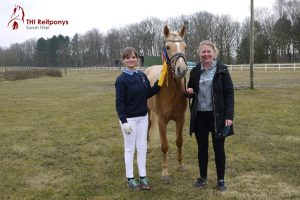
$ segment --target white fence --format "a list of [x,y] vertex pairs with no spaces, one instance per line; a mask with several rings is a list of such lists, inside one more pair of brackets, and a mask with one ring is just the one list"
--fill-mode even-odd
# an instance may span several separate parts
[[[291,70],[295,71],[300,69],[300,63],[285,63],[281,64],[254,64],[253,66],[253,70],[267,71],[276,70],[280,71],[283,70]],[[249,70],[250,68],[250,64],[243,64],[241,65],[228,65],[229,70],[234,71],[238,70],[241,71]]]
[[[17,70],[38,69],[59,69],[69,71],[77,71],[86,70],[90,71],[97,70],[121,70],[121,68],[119,67],[106,67],[102,66],[82,67],[42,67],[22,66],[13,66],[15,67],[7,66],[0,66],[0,72],[3,71],[1,72],[8,70]],[[291,70],[293,71],[300,70],[300,63],[285,63],[281,64],[254,64],[253,67],[254,70],[267,71],[271,71],[277,70],[275,71]],[[230,71],[246,71],[250,69],[250,64],[243,64],[239,65],[227,65]],[[146,68],[142,67],[138,67],[138,69],[142,70]]]
[[120,67],[105,67],[101,66],[85,67],[42,67],[24,66],[0,66],[0,73],[1,71],[3,72],[7,70],[26,70],[43,69],[57,69],[71,71],[79,71],[86,70],[84,71],[102,70],[120,70]]

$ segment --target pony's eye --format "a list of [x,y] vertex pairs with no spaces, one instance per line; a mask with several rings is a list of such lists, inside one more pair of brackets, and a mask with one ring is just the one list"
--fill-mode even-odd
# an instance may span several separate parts
[[168,46],[165,47],[167,48],[165,49],[170,50],[170,47]]

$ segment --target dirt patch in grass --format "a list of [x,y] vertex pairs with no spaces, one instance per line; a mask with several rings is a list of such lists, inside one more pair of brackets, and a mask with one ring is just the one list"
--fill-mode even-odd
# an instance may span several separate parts
[[37,190],[44,190],[51,187],[59,187],[59,185],[64,184],[66,183],[69,178],[70,177],[65,176],[62,171],[60,171],[54,170],[56,171],[51,171],[41,172],[31,177],[27,178],[26,182],[32,189]]

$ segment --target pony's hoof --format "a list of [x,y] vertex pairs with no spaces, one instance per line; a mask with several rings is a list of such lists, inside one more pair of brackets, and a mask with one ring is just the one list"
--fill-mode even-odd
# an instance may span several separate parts
[[183,172],[187,171],[187,167],[183,165],[181,167],[180,165],[177,169],[178,172]]
[[166,184],[171,184],[172,182],[172,180],[170,176],[161,176],[161,181]]

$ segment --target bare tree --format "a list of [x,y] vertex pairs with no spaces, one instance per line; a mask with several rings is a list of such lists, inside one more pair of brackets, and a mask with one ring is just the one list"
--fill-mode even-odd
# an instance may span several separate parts
[[285,5],[288,8],[286,9],[288,18],[291,20],[292,28],[292,42],[291,46],[292,50],[292,61],[295,62],[300,59],[299,55],[300,49],[300,7],[300,1],[296,0],[289,0],[291,1],[287,1]]
[[273,6],[275,13],[276,15],[277,13],[278,18],[282,18],[284,14],[285,12],[286,14],[286,7],[284,5],[286,4],[286,0],[276,0]]
[[285,14],[280,18],[278,19],[273,28],[274,29],[274,33],[278,46],[279,49],[278,50],[279,55],[278,60],[280,62],[290,62],[291,60],[291,51],[290,53],[291,46],[292,26],[291,22],[287,17]]
[[155,56],[160,55],[161,51],[161,47],[163,42],[162,33],[162,29],[163,25],[162,21],[156,18],[152,18],[144,20],[140,24],[139,29],[139,33],[142,40],[142,44],[140,48],[140,51],[143,55],[148,56]]
[[99,32],[99,30],[94,28],[94,29],[91,30],[85,33],[83,37],[84,37],[85,47],[86,52],[85,53],[86,60],[88,65],[99,65],[102,57],[103,57],[103,54],[105,42],[104,36]]
[[212,35],[212,39],[216,44],[219,49],[219,53],[220,53],[219,57],[220,61],[229,64],[231,64],[232,60],[232,55],[234,51],[233,47],[236,41],[237,35],[238,32],[240,27],[238,22],[234,22],[232,21],[230,16],[228,15],[221,15],[223,16],[218,16],[214,18],[214,30]]
[[24,57],[25,61],[24,61],[26,66],[33,66],[34,64],[34,53],[36,44],[36,40],[34,39],[30,39],[28,40],[27,40],[22,44],[24,53],[25,54]]
[[213,15],[207,12],[198,12],[188,17],[188,31],[186,36],[187,40],[187,43],[189,51],[189,59],[194,61],[198,61],[198,57],[197,52],[199,45],[199,44],[202,40],[209,39],[213,39],[211,38],[213,31],[213,22],[214,18]]
[[107,57],[109,61],[109,65],[112,66],[114,66],[115,65],[114,60],[116,60],[120,59],[121,54],[122,44],[121,37],[122,39],[121,33],[119,30],[115,29],[111,29],[106,36],[105,41],[105,49]]

